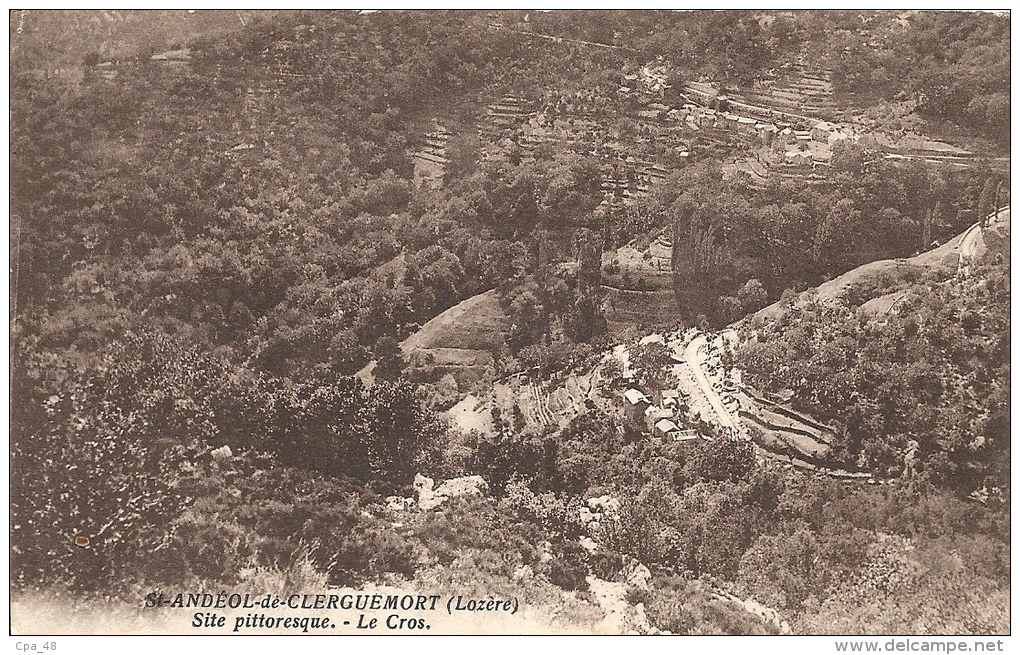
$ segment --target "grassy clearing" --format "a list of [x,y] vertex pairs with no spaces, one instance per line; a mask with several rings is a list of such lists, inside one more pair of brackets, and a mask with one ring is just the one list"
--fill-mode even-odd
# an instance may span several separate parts
[[503,328],[506,322],[506,317],[499,305],[496,291],[493,290],[467,299],[442,313],[426,323],[420,330],[400,344],[405,356],[418,349],[433,349],[444,348],[474,350],[491,350],[494,345],[502,340]]

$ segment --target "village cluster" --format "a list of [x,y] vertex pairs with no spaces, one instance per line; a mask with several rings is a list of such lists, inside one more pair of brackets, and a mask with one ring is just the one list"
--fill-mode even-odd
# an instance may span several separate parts
[[[724,167],[725,175],[745,174],[749,184],[762,184],[774,170],[779,175],[819,179],[818,166],[829,166],[837,143],[858,138],[852,129],[821,119],[752,105],[727,96],[717,84],[690,82],[680,89],[671,86],[666,64],[654,61],[633,72],[622,72],[615,94],[588,89],[573,91],[549,90],[535,100],[507,94],[489,103],[477,129],[483,159],[502,157],[517,148],[523,162],[534,161],[537,148],[549,143],[610,162],[613,172],[602,183],[606,203],[625,202],[647,193],[653,184],[660,183],[699,152],[718,154],[729,160]],[[446,146],[453,133],[437,119],[423,138],[422,147],[414,153],[416,183],[440,187],[448,160]],[[773,87],[768,93],[782,97],[789,92]],[[804,84],[821,83],[809,76]]]
[[682,441],[714,438],[695,429],[681,429],[678,423],[687,424],[701,423],[712,427],[716,433],[736,438],[741,437],[731,414],[737,407],[731,394],[736,390],[720,363],[721,349],[726,347],[726,337],[722,335],[714,337],[711,342],[694,327],[685,331],[663,334],[654,333],[641,338],[635,343],[638,349],[654,344],[662,346],[668,354],[670,361],[667,379],[672,383],[663,388],[641,389],[636,383],[639,377],[629,344],[617,345],[609,356],[617,359],[622,365],[622,380],[626,388],[621,395],[628,419],[637,427],[648,429],[658,436],[667,436]]

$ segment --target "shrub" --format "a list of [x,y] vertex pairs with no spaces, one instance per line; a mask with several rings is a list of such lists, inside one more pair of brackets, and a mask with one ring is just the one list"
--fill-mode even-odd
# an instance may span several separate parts
[[685,468],[685,478],[690,479],[697,479],[717,481],[736,481],[744,479],[755,468],[755,456],[753,446],[749,441],[718,438],[710,442],[700,443],[693,451]]
[[[171,545],[175,520],[188,502],[171,484],[187,454],[185,448],[161,450],[147,447],[139,437],[129,433],[130,420],[105,421],[103,417],[85,416],[75,410],[68,421],[47,432],[28,435],[13,433],[11,444],[11,555],[12,579],[32,583],[61,579],[74,588],[98,588],[111,580],[150,574],[154,555]],[[38,493],[41,484],[47,492]]]
[[644,599],[646,615],[650,623],[661,630],[667,630],[675,634],[690,634],[695,624],[694,617],[684,604],[684,599],[690,596],[687,583],[680,578],[669,576],[656,577],[654,585],[645,595]]
[[588,566],[592,573],[598,577],[605,580],[613,580],[623,570],[625,563],[625,559],[623,555],[617,552],[600,547],[598,550],[588,556]]
[[[324,538],[325,543],[316,550],[316,562],[325,569],[331,584],[349,586],[380,579],[384,574],[395,573],[408,579],[412,578],[418,567],[417,555],[413,545],[387,525],[360,525],[353,533],[338,534],[334,531]],[[324,568],[321,564],[323,556],[328,559]]]
[[562,555],[553,558],[546,563],[543,571],[552,583],[568,591],[575,591],[588,588],[586,579],[587,573],[586,567],[580,562]]
[[633,586],[627,588],[625,595],[626,601],[631,605],[635,605],[642,604],[646,605],[650,602],[652,595],[648,589]]

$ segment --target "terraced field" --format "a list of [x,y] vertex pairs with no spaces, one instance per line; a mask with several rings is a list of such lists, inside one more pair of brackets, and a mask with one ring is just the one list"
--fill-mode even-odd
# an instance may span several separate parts
[[643,291],[635,291],[602,286],[606,296],[604,306],[610,329],[613,334],[620,334],[636,326],[668,326],[673,324],[680,318],[673,290]]

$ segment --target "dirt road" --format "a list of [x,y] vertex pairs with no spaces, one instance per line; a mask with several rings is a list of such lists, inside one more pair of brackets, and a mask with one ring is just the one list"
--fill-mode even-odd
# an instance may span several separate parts
[[689,343],[685,351],[684,358],[689,363],[696,380],[718,417],[720,424],[729,428],[735,428],[735,423],[732,417],[723,405],[721,400],[709,382],[703,368],[707,355],[704,351],[707,339],[705,334],[699,334]]
[[[959,265],[962,267],[978,258],[983,251],[983,229],[979,224],[975,224],[963,235],[959,247]],[[991,229],[999,223],[1008,223],[1010,219],[1010,208],[1008,204],[989,217],[987,229]]]

